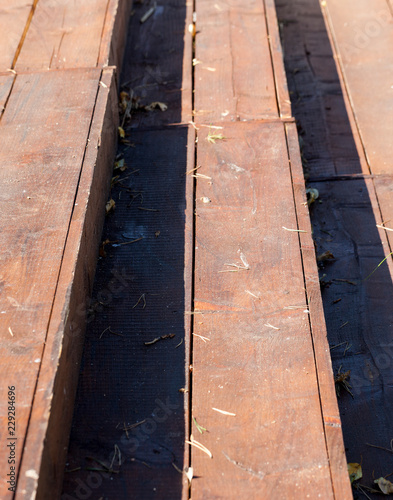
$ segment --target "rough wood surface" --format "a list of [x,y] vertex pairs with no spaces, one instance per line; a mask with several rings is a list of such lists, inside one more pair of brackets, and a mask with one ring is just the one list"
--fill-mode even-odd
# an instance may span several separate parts
[[12,87],[14,80],[14,75],[12,74],[7,74],[3,75],[0,75],[0,119],[2,115]]
[[256,0],[245,2],[238,0],[221,0],[215,3],[208,0],[198,0],[196,7],[197,14],[195,52],[195,115],[198,122],[207,123],[277,117],[278,113],[274,78],[272,67],[264,7],[263,3]]
[[[212,184],[200,178],[197,184],[195,298],[193,354],[193,417],[209,431],[200,436],[194,424],[192,435],[212,452],[213,460],[192,446],[192,461],[195,477],[192,487],[192,498],[241,498],[246,490],[249,497],[272,499],[278,493],[283,498],[305,498],[310,491],[310,483],[325,498],[334,498],[326,448],[314,356],[304,285],[296,217],[284,129],[284,124],[245,124],[226,124],[223,131],[226,138],[211,145],[207,139],[208,131],[202,128],[198,134],[198,155],[199,173],[212,177]],[[236,416],[223,415],[212,408],[233,412]],[[208,338],[205,343],[200,336]]]
[[[116,145],[117,97],[113,69],[106,69],[100,79],[107,87],[100,85],[87,147],[84,159],[65,247],[43,355],[24,450],[20,471],[16,498],[30,498],[37,491],[37,499],[55,498],[60,492],[64,470],[68,440],[73,408],[84,336],[86,312],[86,299],[90,296],[105,210],[104,208],[112,172],[113,153]],[[33,470],[39,472],[38,478],[27,472]]]
[[[100,55],[101,37],[107,22],[109,26],[113,21],[107,17],[108,0],[86,0],[78,4],[78,8],[72,3],[66,0],[40,0],[37,5],[16,64],[16,71],[32,71],[61,68],[96,67]],[[108,57],[101,56],[105,62]],[[104,41],[108,42],[106,36]],[[105,51],[109,50],[109,45]]]
[[0,73],[12,67],[20,42],[21,43],[23,36],[32,8],[34,2],[31,0],[14,0],[11,2],[8,0],[0,0],[0,45],[1,49],[0,54]]
[[391,48],[393,44],[393,18],[392,11],[385,0],[350,0],[344,3],[338,0],[329,0],[324,10],[326,12],[333,39],[344,75],[346,86],[353,108],[356,121],[371,171],[376,174],[393,174],[392,162],[393,152],[393,144],[391,140],[393,133],[393,91],[392,87],[393,55]]
[[[17,389],[18,434],[19,438],[17,456],[20,460],[38,377],[42,366],[43,353],[67,235],[91,121],[91,116],[97,95],[100,70],[93,69],[80,71],[43,73],[32,75],[21,75],[17,77],[5,111],[0,123],[1,182],[3,189],[0,196],[3,206],[8,206],[1,220],[0,240],[3,251],[0,261],[2,292],[0,296],[0,322],[3,337],[0,348],[1,357],[0,378],[7,385],[15,385]],[[6,426],[5,397],[0,404],[2,424],[1,435],[5,440]],[[3,481],[0,486],[1,498],[10,498],[9,492],[4,491],[5,485]],[[5,463],[4,451],[1,451],[1,463]],[[81,92],[75,92],[76,83]]]

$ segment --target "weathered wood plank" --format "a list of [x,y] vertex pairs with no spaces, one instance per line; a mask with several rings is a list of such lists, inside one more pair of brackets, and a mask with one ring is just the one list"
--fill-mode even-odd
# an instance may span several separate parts
[[[85,303],[90,295],[104,216],[104,208],[112,172],[113,156],[116,143],[117,100],[115,79],[113,69],[106,69],[103,74],[101,80],[107,87],[100,86],[78,189],[69,229],[45,345],[24,450],[19,476],[17,498],[30,498],[36,493],[38,498],[56,497],[61,491],[69,432],[71,424],[85,325],[86,308]],[[38,478],[27,472],[33,470],[39,472]]]
[[292,116],[291,109],[291,103],[288,90],[284,65],[283,56],[278,23],[275,4],[275,0],[264,0],[269,41],[273,65],[277,99],[281,119],[282,118],[289,118]]
[[[104,28],[108,4],[108,0],[87,0],[78,4],[78,8],[67,0],[40,0],[37,5],[16,64],[16,71],[33,71],[49,69],[88,67],[96,67],[100,53],[101,38]],[[111,24],[111,20],[107,19],[107,23]],[[104,62],[109,58],[103,57]]]
[[136,128],[165,125],[179,123],[188,123],[192,118],[192,37],[188,30],[188,26],[192,21],[192,2],[184,2],[184,0],[172,0],[158,7],[145,23],[139,22],[150,8],[142,2],[135,4],[134,13],[130,21],[125,57],[121,80],[123,89],[128,91],[141,106],[149,105],[153,102],[162,102],[167,106],[167,110],[163,112],[158,109],[148,112],[140,109],[132,112],[131,128]]
[[263,3],[256,0],[244,3],[239,0],[221,0],[217,2],[206,0],[199,0],[196,4],[197,19],[195,48],[196,52],[195,81],[195,113],[197,121],[203,123],[211,123],[217,121],[230,121],[277,117],[278,113],[273,72]]
[[[17,434],[20,438],[17,449],[17,461],[21,458],[23,438],[26,434],[38,376],[43,367],[43,356],[58,278],[76,193],[93,111],[96,99],[101,71],[96,69],[43,73],[17,76],[9,101],[0,123],[0,155],[2,166],[0,177],[3,188],[0,196],[2,204],[8,207],[1,218],[0,243],[3,251],[0,261],[2,292],[0,296],[0,324],[2,333],[0,379],[7,385],[15,385],[17,394]],[[0,409],[2,426],[1,437],[6,438],[6,399],[2,398]],[[0,486],[1,498],[10,498],[11,493],[6,491],[6,486],[3,481]],[[1,454],[1,463],[6,463],[3,448]],[[79,91],[75,92],[76,84]]]
[[307,232],[299,234],[308,305],[317,371],[317,375],[330,465],[335,498],[340,499],[352,499],[352,493],[348,476],[347,463],[342,433],[340,416],[335,388],[333,381],[333,372],[325,322],[316,258],[306,194],[302,164],[299,152],[298,136],[295,124],[286,124],[286,131],[291,168],[292,180],[298,225]]
[[11,2],[8,0],[0,0],[0,45],[1,49],[0,54],[0,72],[5,71],[12,67],[19,45],[22,40],[24,31],[30,15],[34,1],[30,0],[14,0]]
[[[212,178],[211,182],[205,179],[198,180],[197,191],[195,303],[193,355],[193,417],[209,431],[201,436],[193,426],[193,437],[204,444],[213,454],[212,460],[192,446],[192,461],[195,476],[192,486],[192,498],[242,498],[247,491],[247,497],[272,498],[278,495],[283,498],[303,498],[310,493],[310,486],[324,498],[333,498],[333,493],[322,418],[312,340],[307,309],[295,210],[285,136],[283,124],[225,124],[223,134],[227,139],[209,144],[207,128],[201,128],[198,134],[198,156],[199,172]],[[212,408],[233,412],[237,416],[228,416],[219,413]],[[208,338],[206,344],[198,335]]]
[[7,74],[3,75],[0,75],[0,119],[2,115],[11,90],[14,79],[14,75],[12,74]]
[[392,86],[393,56],[391,48],[393,44],[393,19],[391,10],[385,0],[350,0],[344,3],[337,0],[329,0],[324,8],[344,76],[347,90],[351,101],[368,162],[373,174],[393,174],[391,158],[393,157],[393,144],[391,140],[393,133],[393,91]]

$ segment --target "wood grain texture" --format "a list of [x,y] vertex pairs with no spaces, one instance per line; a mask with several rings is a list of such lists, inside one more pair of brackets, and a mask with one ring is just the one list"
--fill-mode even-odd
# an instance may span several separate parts
[[[193,365],[193,417],[209,431],[201,436],[194,425],[192,435],[212,452],[213,460],[192,446],[192,461],[195,477],[192,484],[192,498],[241,498],[246,493],[249,498],[305,498],[311,487],[325,498],[334,498],[325,440],[310,327],[305,294],[298,233],[284,228],[298,230],[283,124],[225,124],[223,132],[226,139],[212,144],[207,141],[208,129],[200,129],[198,136],[198,156],[199,172],[212,178],[211,184],[201,178],[197,184],[195,298]],[[213,408],[235,413],[232,417],[218,413]],[[205,343],[197,334],[210,339]]]
[[393,93],[391,77],[393,69],[393,57],[391,49],[393,42],[393,14],[385,0],[364,0],[358,1],[350,0],[344,4],[338,0],[329,0],[326,4],[325,12],[344,76],[347,89],[354,112],[367,159],[373,174],[393,174],[391,159],[393,155],[393,145],[391,139],[393,132]]
[[33,4],[33,0],[14,0],[11,2],[8,0],[0,0],[0,45],[1,49],[0,54],[0,72],[6,71],[7,69],[11,68],[19,45],[22,39],[24,31],[32,9]]
[[298,137],[295,124],[286,124],[286,131],[298,225],[306,233],[299,233],[301,249],[303,269],[305,280],[314,351],[317,370],[317,374],[328,452],[335,498],[340,499],[352,499],[352,493],[347,470],[347,463],[342,433],[341,423],[336,394],[329,346],[327,338],[326,324],[324,314],[316,258],[306,194],[302,164],[300,156]]
[[0,118],[1,118],[12,87],[14,80],[14,76],[11,72],[11,74],[0,75]]
[[25,71],[34,71],[52,69],[86,67],[96,67],[99,56],[102,34],[107,10],[108,0],[87,0],[79,3],[77,10],[74,4],[66,0],[40,0],[36,8],[15,67],[18,72]]
[[263,3],[256,0],[244,3],[239,0],[221,0],[217,2],[206,0],[198,0],[196,4],[197,16],[195,50],[196,57],[195,76],[195,112],[196,120],[201,123],[209,123],[217,121],[230,121],[269,118],[278,116],[274,79]]
[[127,35],[127,30],[132,4],[132,0],[109,0],[102,33],[101,38],[101,43],[98,60],[98,66],[102,67],[111,66],[115,66],[120,69],[122,65],[123,54]]
[[[0,155],[2,159],[1,182],[4,188],[0,196],[2,204],[8,207],[1,220],[0,242],[4,251],[0,260],[1,271],[0,322],[2,334],[0,378],[8,385],[15,385],[17,389],[18,417],[18,436],[22,437],[17,453],[17,460],[21,458],[23,437],[26,433],[35,391],[37,377],[40,371],[49,322],[72,211],[98,88],[100,70],[93,69],[81,71],[42,73],[18,76],[0,124]],[[0,410],[2,425],[1,435],[6,432],[5,417],[6,398],[2,399]],[[9,492],[3,491],[5,484],[1,483],[1,498],[9,498]],[[74,92],[76,83],[81,92]],[[1,463],[5,459],[2,450]]]
[[[37,499],[55,498],[59,495],[64,471],[68,439],[83,343],[86,315],[86,299],[90,296],[104,215],[104,208],[112,172],[113,156],[116,144],[117,101],[114,69],[106,69],[103,74],[101,80],[107,87],[100,86],[89,136],[89,140],[83,162],[82,170],[69,229],[45,345],[37,385],[20,471],[16,498],[31,498],[35,493]],[[31,470],[40,471],[37,478],[27,472]]]
[[288,118],[292,117],[291,107],[291,103],[288,90],[283,58],[282,46],[281,45],[279,29],[275,4],[275,0],[264,0],[269,41],[273,66],[276,89],[277,101],[281,118]]

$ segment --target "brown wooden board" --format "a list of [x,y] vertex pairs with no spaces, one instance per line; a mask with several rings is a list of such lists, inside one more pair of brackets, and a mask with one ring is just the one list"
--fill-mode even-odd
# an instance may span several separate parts
[[24,32],[30,16],[34,2],[31,0],[14,0],[11,2],[8,0],[0,0],[0,45],[1,49],[0,54],[0,72],[6,71],[8,69],[12,68],[15,57],[19,46],[22,41]]
[[143,109],[132,110],[132,118],[130,124],[132,128],[167,125],[177,123],[188,123],[192,118],[192,36],[187,29],[192,20],[192,3],[181,0],[173,0],[157,7],[154,12],[144,23],[140,21],[149,10],[150,6],[141,2],[135,4],[133,16],[131,17],[121,80],[122,88],[135,98],[135,105],[145,106],[155,102],[162,102],[168,108],[164,112],[158,109],[147,111]]
[[[226,124],[222,132],[226,139],[212,144],[208,142],[208,131],[202,128],[198,133],[198,156],[199,172],[212,178],[210,182],[204,179],[197,181],[195,301],[193,353],[193,398],[192,415],[207,431],[201,436],[193,425],[193,437],[212,451],[213,459],[192,446],[192,462],[195,477],[192,484],[192,498],[241,498],[246,491],[248,497],[263,498],[304,498],[317,492],[324,498],[334,498],[325,440],[311,333],[305,293],[296,217],[284,129],[284,124],[244,124]],[[237,414],[233,416],[221,414],[212,408]]]
[[[21,464],[16,498],[30,498],[36,492],[38,498],[55,498],[61,490],[68,441],[84,335],[86,311],[86,298],[90,295],[104,216],[104,208],[112,172],[113,156],[116,144],[116,122],[118,118],[116,87],[113,69],[105,69],[100,81],[107,87],[100,86],[77,192],[65,248],[43,356]],[[37,478],[27,471],[39,471]]]
[[327,0],[325,10],[341,66],[359,131],[365,150],[366,156],[372,172],[376,174],[393,174],[392,160],[393,154],[393,144],[391,140],[393,132],[393,92],[392,83],[393,57],[391,48],[393,44],[393,19],[392,12],[385,0],[350,0],[344,3],[337,0]]
[[312,229],[307,201],[303,171],[299,152],[298,137],[295,124],[286,124],[286,131],[290,161],[292,180],[298,225],[306,232],[299,234],[308,305],[313,341],[321,403],[333,486],[336,499],[352,499],[352,494],[348,478],[347,465],[343,440],[341,422],[335,389],[332,379],[332,367],[321,294],[314,243],[312,237]]
[[[0,141],[2,204],[7,207],[2,216],[0,236],[3,250],[0,262],[1,275],[0,320],[2,334],[0,378],[5,386],[15,385],[17,406],[17,434],[19,438],[16,457],[20,461],[35,391],[37,377],[42,367],[43,354],[66,240],[77,189],[94,107],[99,86],[100,70],[92,69],[22,75],[17,77],[5,111],[0,123]],[[6,399],[4,394],[1,402],[2,440],[6,439]],[[1,482],[1,498],[10,498],[11,493],[6,491],[6,484]],[[4,449],[2,449],[0,463],[6,463]],[[76,84],[80,92],[74,92]]]
[[14,75],[12,74],[7,74],[3,75],[0,75],[0,118],[2,115],[7,101],[14,81]]
[[[122,16],[127,16],[130,6],[130,1],[89,0],[79,3],[77,8],[71,3],[66,0],[40,0],[37,5],[16,64],[16,71],[33,71],[49,69],[86,67],[95,67],[99,64],[104,65],[121,62],[116,50],[121,49],[121,44],[116,42],[123,41],[126,27],[125,21],[118,18]],[[111,44],[116,30],[116,39],[111,55]]]
[[196,25],[195,58],[195,114],[197,122],[208,123],[220,121],[230,121],[277,117],[278,113],[275,87],[264,7],[263,3],[256,0],[245,2],[238,0],[222,0],[215,2],[208,0],[197,0],[196,5],[197,20]]
[[[82,468],[66,474],[62,498],[75,498],[84,494],[97,498],[188,498],[188,481],[172,464],[181,470],[189,465],[188,447],[183,444],[189,435],[188,404],[189,378],[188,374],[191,308],[193,219],[193,178],[185,173],[194,166],[194,131],[192,127],[176,126],[161,129],[132,131],[129,138],[136,146],[123,151],[128,168],[121,176],[122,180],[113,187],[111,195],[117,204],[114,212],[108,216],[103,238],[112,241],[105,246],[106,257],[99,262],[93,298],[91,302],[82,369],[69,453],[67,469]],[[88,456],[110,465],[115,445],[121,450],[121,465],[115,461],[116,474],[96,473],[88,468],[103,468]],[[175,335],[171,338],[161,339],[164,335]]]

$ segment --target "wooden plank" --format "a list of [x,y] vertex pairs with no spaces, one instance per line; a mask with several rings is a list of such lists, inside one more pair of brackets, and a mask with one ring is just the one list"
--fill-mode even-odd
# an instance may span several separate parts
[[0,75],[0,119],[2,115],[5,108],[6,103],[9,97],[10,92],[14,81],[14,76],[11,72],[11,74]]
[[[117,202],[114,213],[108,216],[103,238],[126,243],[133,239],[144,238],[131,244],[105,246],[107,256],[99,261],[86,339],[84,356],[68,459],[70,469],[82,467],[77,471],[66,475],[63,492],[65,498],[78,498],[82,486],[91,491],[94,498],[188,498],[189,488],[187,479],[174,468],[173,463],[181,470],[189,465],[189,448],[184,444],[189,435],[189,412],[188,405],[189,377],[190,316],[191,304],[193,237],[193,178],[184,174],[194,166],[195,129],[186,125],[154,129],[130,131],[130,139],[136,146],[122,151],[129,169],[122,174],[123,180],[112,188],[111,196]],[[90,456],[110,464],[115,444],[119,447],[122,457],[120,472],[114,481],[108,481],[105,474],[93,481]],[[173,338],[162,339],[151,345],[144,344],[169,334],[175,334]],[[97,419],[97,406],[101,412]]]
[[109,0],[103,29],[101,37],[101,43],[98,61],[98,66],[104,67],[109,66],[115,66],[118,68],[122,68],[123,53],[126,41],[128,27],[132,4],[132,0]]
[[[193,425],[193,436],[212,452],[213,460],[192,446],[192,461],[195,477],[192,486],[192,498],[220,498],[272,498],[278,495],[283,498],[305,498],[310,492],[310,486],[324,498],[334,498],[326,447],[316,371],[305,293],[296,217],[284,128],[283,124],[242,123],[225,125],[223,133],[227,139],[212,144],[207,141],[208,130],[202,127],[198,134],[198,164],[202,166],[199,172],[212,178],[211,182],[201,179],[197,182],[195,302],[193,354],[193,417],[209,431],[201,436]],[[236,416],[223,415],[212,408],[233,412]],[[209,338],[206,343],[197,335]]]
[[27,71],[36,71],[50,69],[92,67],[96,67],[99,56],[102,34],[109,0],[87,0],[79,3],[78,7],[66,0],[42,0],[38,3],[16,64],[16,72]]
[[283,55],[275,4],[275,0],[264,0],[269,41],[273,65],[277,99],[281,118],[288,118],[292,117],[291,107],[291,103],[288,90],[283,58]]
[[326,14],[346,84],[369,165],[373,174],[393,174],[391,163],[393,152],[393,145],[391,139],[393,132],[393,107],[391,74],[393,70],[393,57],[391,49],[393,42],[393,34],[392,13],[386,1],[382,0],[350,0],[344,4],[337,0],[329,0],[324,10]]
[[188,123],[192,118],[192,37],[188,30],[188,26],[192,21],[192,3],[181,0],[177,0],[158,7],[145,23],[139,22],[150,8],[142,2],[135,4],[134,13],[130,21],[126,50],[127,56],[124,60],[121,80],[123,89],[128,91],[141,106],[145,106],[157,101],[165,104],[168,109],[163,112],[158,109],[148,112],[142,109],[132,111],[131,128],[158,126],[179,123]]
[[255,0],[245,3],[238,0],[221,0],[217,2],[206,0],[197,0],[196,5],[197,16],[195,50],[196,57],[195,76],[195,112],[198,123],[210,123],[217,121],[231,121],[270,118],[278,116],[274,77],[271,64],[271,58],[263,3]]
[[32,8],[34,2],[31,0],[14,0],[11,2],[8,0],[0,0],[0,44],[1,48],[0,57],[0,73],[12,67],[18,47],[22,40],[25,28],[27,24]]
[[[1,220],[0,241],[4,250],[0,262],[2,293],[0,297],[0,322],[2,333],[0,378],[5,385],[15,385],[17,405],[17,434],[19,438],[16,456],[19,464],[34,396],[37,377],[40,372],[51,312],[72,211],[98,88],[100,70],[91,69],[42,73],[18,76],[0,124],[0,154],[2,165],[0,176],[3,189],[0,196],[3,205],[8,207]],[[6,439],[6,401],[5,396],[0,404],[2,441]],[[0,496],[5,499],[12,497],[4,482],[0,485]],[[6,463],[4,448],[1,452],[1,463]],[[80,92],[74,92],[76,84]]]
[[352,492],[349,480],[340,417],[335,388],[333,382],[333,373],[321,295],[317,264],[306,194],[302,164],[299,152],[299,145],[296,124],[286,124],[286,130],[295,202],[298,225],[307,232],[299,234],[307,295],[308,307],[310,314],[313,342],[322,410],[334,491],[336,499],[352,499]]
[[[104,207],[112,174],[113,154],[116,146],[117,96],[113,69],[106,69],[103,74],[101,80],[107,87],[100,86],[95,109],[76,199],[69,229],[44,350],[21,464],[16,498],[30,498],[34,495],[43,499],[60,495],[65,464],[69,432],[71,424],[85,326],[86,300],[90,295],[104,215]],[[37,476],[30,474],[32,470],[38,472]]]

